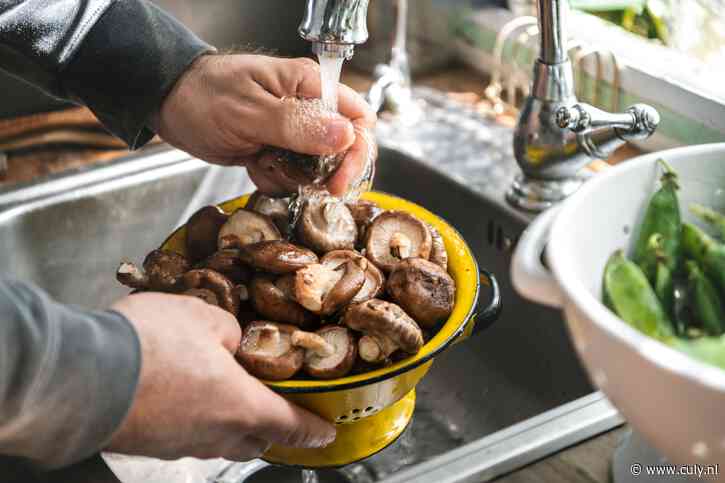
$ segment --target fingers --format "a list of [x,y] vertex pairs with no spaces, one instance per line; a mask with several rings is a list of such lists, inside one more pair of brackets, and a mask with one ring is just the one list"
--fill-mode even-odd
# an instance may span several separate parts
[[360,179],[364,172],[368,162],[375,163],[377,159],[377,145],[369,128],[363,127],[368,122],[364,119],[355,121],[356,133],[356,139],[349,151],[347,152],[343,161],[338,169],[327,183],[328,192],[336,196],[340,196],[344,194],[352,187],[351,185]]
[[223,457],[232,461],[242,462],[249,461],[253,459],[261,457],[270,447],[271,443],[252,436],[245,436],[228,451],[226,451]]
[[235,354],[238,349],[241,342],[242,331],[238,321],[232,314],[218,307],[212,306],[202,301],[201,302],[207,305],[209,310],[213,313],[213,317],[210,317],[213,329],[218,336],[222,344],[231,354]]

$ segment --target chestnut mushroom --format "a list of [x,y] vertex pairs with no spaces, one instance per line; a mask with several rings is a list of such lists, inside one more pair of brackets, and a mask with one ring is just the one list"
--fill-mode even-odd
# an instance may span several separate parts
[[357,238],[357,227],[350,211],[343,201],[330,196],[312,197],[306,201],[302,207],[300,216],[296,226],[296,233],[298,238],[303,244],[319,254],[323,254],[333,250],[344,249],[353,249]]
[[444,241],[439,231],[432,225],[428,224],[429,231],[431,235],[432,244],[429,258],[430,261],[440,266],[442,269],[447,271],[448,267],[448,255],[446,250]]
[[359,199],[354,202],[347,203],[347,206],[351,213],[358,229],[358,243],[364,243],[366,230],[372,222],[383,211],[375,202]]
[[217,251],[201,262],[196,265],[195,268],[207,268],[213,270],[222,274],[234,283],[248,283],[252,275],[251,269],[242,262],[239,254],[239,250],[235,249],[224,249]]
[[424,328],[432,328],[439,321],[447,318],[453,310],[455,295],[455,283],[451,276],[445,270],[435,263],[419,258],[409,258],[398,263],[388,277],[386,287],[391,299],[399,305]]
[[220,229],[218,235],[218,245],[219,249],[232,248],[239,248],[245,245],[270,240],[278,240],[282,238],[280,232],[275,224],[270,217],[245,208],[240,208],[233,213]]
[[317,264],[312,264],[296,272],[295,279],[295,298],[302,306],[314,313],[324,316],[329,316],[348,304],[364,285],[366,279],[364,270],[360,265],[360,261],[350,260],[332,269],[329,265]]
[[396,304],[378,299],[372,299],[365,302],[349,306],[343,317],[343,323],[350,328],[364,334],[358,342],[358,351],[362,359],[368,362],[377,363],[386,361],[391,354],[399,349],[409,354],[416,354],[423,345],[424,341],[422,331],[416,322],[410,317]]
[[211,305],[219,306],[219,300],[215,293],[211,290],[203,288],[193,288],[185,291],[181,294],[187,296],[196,297],[202,300]]
[[295,375],[302,368],[305,352],[303,348],[294,346],[291,339],[294,332],[299,330],[295,326],[266,321],[252,321],[244,328],[239,348],[236,355],[243,367],[251,374],[260,378],[275,381],[286,380]]
[[217,247],[218,235],[222,226],[227,220],[229,216],[218,207],[209,205],[200,209],[191,216],[186,224],[186,255],[193,262],[207,258],[216,251]]
[[324,156],[303,154],[276,148],[269,148],[258,158],[259,168],[275,179],[277,185],[275,191],[266,194],[277,196],[287,196],[296,194],[300,186],[308,186],[314,184],[321,184],[332,175],[344,158],[345,153]]
[[250,197],[245,207],[263,215],[270,217],[276,225],[279,230],[282,234],[288,234],[290,230],[289,215],[289,210],[290,198],[276,198],[268,196],[256,190]]
[[381,271],[371,262],[357,252],[350,250],[336,250],[328,253],[322,258],[320,263],[325,266],[335,269],[348,261],[356,261],[360,267],[364,270],[365,277],[365,281],[362,287],[349,303],[358,303],[380,296],[384,289],[385,278]]
[[366,249],[366,256],[381,269],[388,274],[400,260],[412,257],[428,258],[430,254],[432,243],[431,235],[425,223],[408,213],[397,211],[386,211],[375,218],[367,230]]
[[[242,294],[241,289],[235,289],[234,285],[222,274],[209,269],[194,269],[184,274],[183,279],[183,284],[186,289],[185,294],[189,295],[200,296],[198,289],[204,289],[213,292],[216,298],[216,302],[214,304],[236,316],[239,312],[240,300]],[[208,301],[211,300],[205,292],[201,292],[202,298]],[[191,294],[187,294],[189,290],[195,290]]]
[[275,278],[273,275],[259,274],[252,279],[250,286],[250,300],[255,311],[265,318],[298,326],[307,329],[317,323],[318,318],[313,314],[297,303],[294,297],[294,284],[295,274],[290,274]]
[[244,245],[239,250],[241,260],[246,263],[260,270],[277,274],[282,274],[291,273],[307,266],[318,262],[318,257],[311,251],[307,249],[282,240],[275,240],[271,241],[265,241]]
[[186,257],[175,252],[157,249],[149,253],[144,260],[142,270],[134,264],[127,261],[121,262],[117,270],[116,277],[119,282],[133,289],[169,292],[178,292],[181,278],[190,268],[190,264]]
[[[354,336],[348,328],[337,325],[327,325],[313,333],[326,344],[323,351],[308,348],[305,354],[303,369],[308,375],[320,379],[330,379],[342,377],[349,373],[353,366],[357,357],[357,346]],[[298,331],[292,334],[293,345],[302,346],[299,340],[302,334]]]

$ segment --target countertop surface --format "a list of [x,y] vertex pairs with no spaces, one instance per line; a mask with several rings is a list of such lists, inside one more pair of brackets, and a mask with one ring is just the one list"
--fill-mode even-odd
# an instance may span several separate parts
[[[26,118],[20,122],[9,120],[0,121],[0,164],[3,160],[2,153],[8,153],[5,173],[0,180],[0,187],[35,180],[47,175],[107,161],[126,155],[128,151],[116,140],[103,132],[90,113],[84,108],[74,108],[69,110]],[[594,438],[495,480],[504,483],[556,482],[561,483],[601,483],[610,481],[610,465],[613,452],[627,431],[626,426]],[[453,94],[463,102],[480,102],[487,82],[481,75],[464,67],[451,67],[415,80],[416,84],[435,88]],[[117,483],[100,459],[96,457],[76,467],[38,477],[38,482]],[[346,72],[342,80],[359,91],[365,91],[370,83],[369,77],[360,73]],[[625,147],[617,152],[609,162],[614,163],[637,154],[636,149]],[[513,116],[501,120],[508,123],[513,122]]]

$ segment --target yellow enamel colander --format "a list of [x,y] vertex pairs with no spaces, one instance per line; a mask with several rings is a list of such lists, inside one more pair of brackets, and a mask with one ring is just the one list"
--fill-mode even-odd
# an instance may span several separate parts
[[[320,449],[306,449],[272,446],[263,457],[267,462],[310,468],[336,467],[349,464],[371,456],[394,442],[410,422],[415,406],[415,387],[429,370],[435,356],[453,344],[468,337],[475,327],[477,331],[487,327],[497,319],[501,306],[498,284],[494,276],[484,270],[480,272],[485,278],[481,282],[477,263],[470,249],[457,231],[442,219],[416,204],[388,194],[370,191],[361,198],[375,202],[383,209],[405,211],[434,226],[442,235],[449,257],[449,271],[457,286],[454,310],[435,336],[427,342],[417,354],[391,365],[373,371],[331,380],[291,380],[279,382],[263,381],[269,387],[291,401],[338,425],[337,438],[330,446]],[[181,227],[164,242],[161,248],[185,254],[185,227]],[[249,195],[245,195],[218,205],[229,214],[246,205]],[[476,311],[480,282],[490,287],[491,299],[485,308]]]

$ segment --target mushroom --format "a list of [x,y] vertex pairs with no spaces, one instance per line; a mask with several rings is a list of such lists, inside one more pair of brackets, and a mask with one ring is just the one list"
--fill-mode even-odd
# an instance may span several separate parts
[[454,305],[455,291],[455,282],[445,270],[435,263],[419,258],[409,258],[398,263],[388,277],[386,287],[391,299],[398,304],[424,328],[432,328],[439,321],[447,318],[452,311]]
[[302,306],[314,313],[324,316],[331,315],[349,303],[360,290],[364,284],[366,279],[364,271],[359,261],[350,260],[332,269],[329,265],[313,264],[297,271],[295,277],[295,298]]
[[438,265],[442,268],[447,271],[448,267],[448,255],[446,250],[444,241],[440,233],[436,228],[429,224],[427,224],[431,236],[432,244],[429,259],[432,262]]
[[216,206],[205,206],[193,214],[186,223],[186,253],[188,258],[193,262],[206,258],[216,251],[218,235],[222,226],[228,220],[228,215]]
[[385,279],[383,274],[378,268],[359,253],[351,250],[337,250],[328,253],[322,258],[320,263],[325,266],[335,269],[350,260],[356,261],[360,267],[364,270],[365,277],[365,281],[362,287],[349,303],[359,303],[379,296],[383,293]]
[[381,269],[386,273],[390,272],[400,260],[412,257],[428,258],[431,250],[432,241],[430,232],[425,224],[417,218],[407,213],[398,211],[386,211],[375,218],[367,230],[366,251],[366,256]]
[[[305,354],[303,369],[310,376],[321,379],[330,379],[342,377],[349,373],[353,366],[357,357],[357,346],[353,334],[348,328],[337,325],[328,325],[311,334],[298,331],[292,334],[292,341],[293,345],[306,347],[308,349]],[[305,338],[306,334],[315,335],[323,344],[318,341],[312,341],[306,345],[300,343],[300,336]],[[324,350],[317,349],[309,346],[315,344]]]
[[246,263],[260,270],[277,274],[282,274],[291,273],[307,266],[318,262],[318,257],[311,251],[307,249],[282,240],[274,240],[249,244],[242,246],[239,251],[241,260]]
[[295,194],[300,186],[306,186],[314,184],[321,184],[332,175],[344,158],[344,154],[323,156],[303,154],[281,149],[270,148],[258,158],[259,168],[271,177],[275,179],[277,187],[276,192],[267,194],[276,195],[290,195]]
[[142,270],[132,263],[127,261],[121,262],[117,270],[117,281],[133,289],[172,292],[180,290],[179,283],[183,274],[191,268],[189,262],[184,256],[172,251],[156,249],[149,253],[144,260]]
[[318,318],[295,301],[294,294],[294,273],[276,278],[272,275],[260,274],[253,278],[250,285],[250,300],[256,312],[268,319],[291,324],[304,328],[309,328],[317,322]]
[[245,369],[254,376],[264,379],[276,381],[289,379],[299,371],[303,364],[305,353],[303,348],[294,346],[291,339],[294,332],[298,330],[295,326],[266,321],[252,321],[244,328],[239,348],[237,352],[237,357]]
[[374,202],[361,199],[359,199],[354,202],[350,202],[346,204],[352,215],[358,229],[358,241],[362,243],[365,238],[365,234],[367,229],[372,222],[383,210]]
[[365,302],[349,306],[343,317],[343,323],[350,328],[364,334],[358,342],[358,350],[361,358],[368,362],[383,362],[394,352],[399,349],[409,354],[418,353],[424,342],[422,331],[416,322],[411,318],[396,304],[378,299],[372,299]]
[[223,249],[215,252],[210,256],[195,266],[195,268],[207,268],[223,274],[231,281],[235,283],[246,283],[251,279],[252,272],[248,266],[244,265],[239,255],[239,250],[235,249]]
[[[191,295],[199,296],[198,289],[204,289],[213,292],[216,297],[216,302],[214,304],[236,316],[239,311],[240,301],[240,289],[235,290],[234,285],[222,274],[209,269],[194,269],[184,274],[183,279],[183,284],[187,291],[197,289]],[[202,294],[207,294],[203,291]]]
[[283,234],[288,234],[290,229],[289,216],[289,210],[290,198],[276,198],[268,196],[256,190],[250,197],[246,205],[246,208],[269,217],[273,220],[279,230]]
[[314,251],[321,254],[340,249],[353,249],[357,238],[357,227],[350,211],[343,201],[329,196],[319,196],[307,200],[302,208],[300,216],[296,226],[296,233],[299,240]]
[[218,246],[220,249],[231,248],[239,248],[245,245],[264,241],[281,239],[281,234],[270,217],[245,208],[240,208],[231,215],[221,228],[218,234]]
[[199,298],[209,304],[215,306],[219,306],[219,302],[218,298],[214,292],[208,289],[202,288],[192,288],[194,289],[189,289],[183,292],[182,295],[190,296]]

